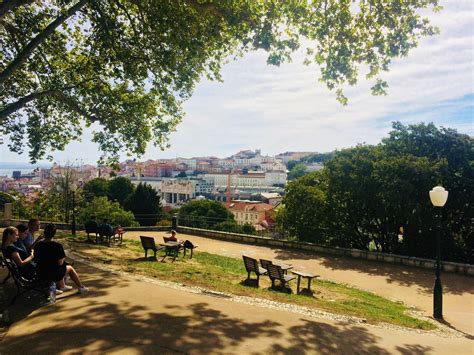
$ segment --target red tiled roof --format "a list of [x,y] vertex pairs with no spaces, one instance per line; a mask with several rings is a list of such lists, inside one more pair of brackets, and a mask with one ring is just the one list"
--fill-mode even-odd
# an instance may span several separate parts
[[263,203],[259,203],[239,202],[232,202],[226,207],[232,210],[239,211],[243,211],[247,208],[248,211],[255,211],[259,212],[272,210],[273,206],[269,204]]

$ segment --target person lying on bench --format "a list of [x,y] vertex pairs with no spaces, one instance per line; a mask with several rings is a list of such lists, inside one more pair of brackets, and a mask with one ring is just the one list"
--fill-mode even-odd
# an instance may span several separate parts
[[34,278],[35,273],[35,268],[33,264],[33,257],[26,250],[15,245],[18,240],[18,229],[14,227],[8,227],[3,231],[2,242],[2,251],[5,257],[12,260],[17,265],[22,276],[28,279]]
[[61,291],[66,291],[72,289],[72,287],[65,284],[64,279],[67,274],[74,282],[79,289],[79,293],[83,294],[89,291],[81,282],[77,273],[73,267],[65,262],[66,256],[62,245],[52,240],[56,233],[56,228],[54,224],[48,224],[44,230],[44,240],[37,244],[34,249],[34,259],[37,264],[36,268],[38,276],[42,279],[53,282],[56,282],[57,288]]

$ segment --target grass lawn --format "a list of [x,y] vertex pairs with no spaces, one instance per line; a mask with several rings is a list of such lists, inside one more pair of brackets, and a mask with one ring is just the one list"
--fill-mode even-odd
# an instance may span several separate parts
[[[366,319],[368,323],[375,324],[383,322],[411,328],[430,330],[437,327],[433,324],[409,315],[408,308],[402,303],[392,301],[369,292],[350,287],[346,285],[318,279],[312,281],[313,295],[296,295],[296,279],[290,282],[292,292],[288,293],[283,290],[272,290],[269,278],[265,276],[260,277],[260,288],[244,284],[247,275],[242,260],[203,252],[195,251],[193,259],[179,257],[173,262],[171,258],[166,258],[165,262],[156,261],[151,258],[144,260],[144,253],[140,241],[126,240],[122,246],[110,248],[106,246],[84,243],[85,237],[79,236],[73,246],[76,253],[94,259],[100,260],[105,258],[109,260],[112,267],[123,271],[155,278],[179,283],[190,286],[198,286],[215,291],[238,295],[268,299],[276,301],[304,306],[333,313],[354,316]],[[72,240],[69,236],[63,237],[60,232],[58,238],[67,244],[71,244]],[[306,280],[302,280],[301,287],[306,287]],[[158,260],[160,260],[164,252],[160,250]]]

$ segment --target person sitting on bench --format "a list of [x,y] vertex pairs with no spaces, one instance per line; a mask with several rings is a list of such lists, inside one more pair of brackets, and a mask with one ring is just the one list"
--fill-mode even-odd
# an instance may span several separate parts
[[12,260],[17,265],[22,276],[28,279],[34,278],[35,273],[35,268],[33,264],[33,257],[26,250],[15,245],[18,239],[18,229],[14,227],[8,227],[3,231],[2,242],[2,251],[5,257]]
[[39,237],[35,239],[35,233],[39,231],[40,227],[40,222],[37,218],[33,218],[29,220],[28,225],[28,232],[26,238],[23,239],[23,243],[24,243],[28,251],[29,251],[33,250],[36,244],[43,239],[43,235],[37,236]]
[[26,246],[25,242],[24,242],[26,238],[28,235],[28,228],[27,226],[23,224],[20,224],[16,226],[16,227],[18,231],[18,238],[16,242],[13,244],[17,247],[23,250],[25,251],[23,252],[30,254],[30,252]]
[[177,234],[175,230],[171,230],[170,233],[171,231],[171,236],[166,237],[168,241],[173,241],[178,243],[181,244],[184,242],[181,240],[177,239],[176,234]]
[[44,230],[44,240],[37,244],[34,249],[34,258],[37,264],[37,273],[40,278],[47,281],[56,282],[57,288],[62,291],[66,291],[72,289],[72,287],[65,284],[64,279],[66,275],[69,275],[79,289],[79,293],[83,294],[88,292],[88,289],[81,282],[77,273],[73,267],[65,262],[66,256],[62,245],[52,240],[56,233],[56,228],[54,224],[48,224]]
[[108,220],[106,219],[104,219],[102,224],[99,226],[99,230],[100,230],[106,233],[106,234],[110,236],[114,234],[114,229],[112,225],[108,223]]

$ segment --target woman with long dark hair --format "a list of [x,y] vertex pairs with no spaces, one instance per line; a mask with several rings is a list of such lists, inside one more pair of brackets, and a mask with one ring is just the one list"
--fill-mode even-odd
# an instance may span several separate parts
[[28,278],[32,278],[35,274],[35,269],[33,263],[33,257],[24,249],[19,247],[15,244],[18,240],[18,229],[14,227],[8,227],[3,231],[2,242],[2,251],[5,257],[12,260],[17,265],[22,276]]

